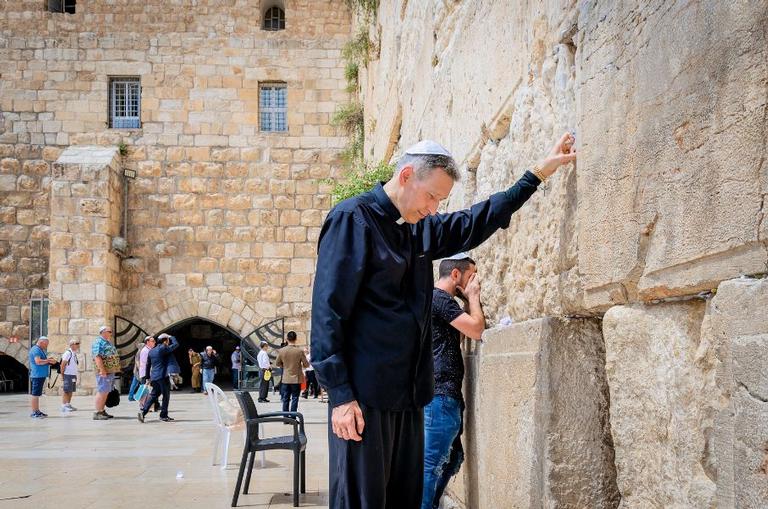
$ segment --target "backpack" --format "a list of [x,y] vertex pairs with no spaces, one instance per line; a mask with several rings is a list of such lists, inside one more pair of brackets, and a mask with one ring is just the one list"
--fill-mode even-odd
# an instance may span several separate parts
[[[66,369],[73,359],[78,366],[79,362],[76,354],[69,347],[62,355],[59,361],[51,367],[58,373],[63,374]],[[71,354],[70,358],[66,365],[64,363],[64,355],[67,351]]]

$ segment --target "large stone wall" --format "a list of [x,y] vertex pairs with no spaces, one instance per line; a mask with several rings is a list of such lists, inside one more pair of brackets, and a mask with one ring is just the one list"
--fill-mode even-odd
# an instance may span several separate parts
[[[586,507],[565,498],[536,499],[531,493],[562,493],[566,488],[595,489],[578,476],[601,464],[566,449],[562,456],[575,475],[548,475],[547,448],[532,449],[533,437],[546,437],[551,423],[531,417],[530,395],[542,390],[572,406],[580,402],[576,394],[549,384],[560,363],[524,363],[521,349],[504,339],[506,333],[536,341],[535,325],[541,320],[588,316],[581,337],[589,338],[594,349],[605,343],[606,404],[581,425],[595,436],[609,428],[621,507],[766,507],[764,452],[767,434],[756,422],[766,410],[761,386],[767,373],[753,361],[745,368],[734,356],[764,358],[767,343],[745,317],[761,313],[740,292],[739,276],[768,273],[768,243],[764,213],[768,184],[768,40],[768,7],[765,2],[555,1],[522,4],[510,1],[406,2],[383,0],[370,30],[375,50],[362,78],[367,131],[366,152],[371,160],[388,159],[419,139],[432,138],[448,146],[462,166],[462,177],[445,206],[447,211],[462,208],[511,184],[545,154],[552,142],[566,129],[576,132],[578,165],[563,169],[512,218],[511,226],[471,253],[479,262],[485,308],[492,325],[508,315],[516,323],[509,332],[487,333],[482,347],[468,351],[467,400],[468,458],[448,497],[461,507]],[[537,389],[518,383],[499,391],[483,378],[496,358],[504,358],[516,381],[528,376]],[[491,414],[504,424],[506,441],[480,439]],[[577,384],[590,373],[588,366],[575,365],[561,375]],[[552,332],[552,348],[564,348],[565,331]],[[620,502],[602,491],[602,503],[612,507]],[[601,331],[590,333],[593,321],[604,317]],[[757,279],[742,284],[761,286]]]
[[[142,2],[95,0],[77,3],[76,14],[46,13],[43,0],[4,2],[0,14],[0,207],[3,221],[0,231],[0,336],[16,333],[26,340],[30,291],[48,289],[48,231],[51,164],[68,145],[126,146],[116,165],[137,171],[137,179],[128,182],[128,256],[120,266],[120,314],[152,332],[197,315],[247,335],[262,321],[284,315],[303,338],[308,328],[316,240],[324,214],[330,206],[329,185],[323,181],[339,172],[338,154],[347,140],[329,121],[335,108],[348,99],[340,51],[349,36],[351,16],[344,2],[333,0],[285,0],[286,30],[273,32],[260,30],[263,11],[277,2],[264,0],[153,0]],[[141,129],[107,129],[109,76],[139,76],[141,80]],[[278,81],[287,84],[287,133],[263,133],[259,127],[259,84]]]

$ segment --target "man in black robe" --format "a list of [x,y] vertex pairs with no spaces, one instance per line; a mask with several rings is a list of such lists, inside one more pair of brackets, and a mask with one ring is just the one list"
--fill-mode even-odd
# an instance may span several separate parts
[[330,211],[321,230],[313,295],[311,343],[313,364],[320,383],[329,393],[329,507],[335,509],[418,508],[421,504],[423,476],[423,407],[433,399],[434,382],[430,324],[433,281],[432,261],[473,249],[499,229],[509,226],[511,216],[536,190],[539,184],[560,166],[575,161],[574,138],[567,132],[538,166],[525,173],[515,185],[466,210],[445,214],[437,214],[439,202],[447,198],[460,173],[450,153],[437,143],[425,140],[407,149],[390,181],[367,192],[342,202]]

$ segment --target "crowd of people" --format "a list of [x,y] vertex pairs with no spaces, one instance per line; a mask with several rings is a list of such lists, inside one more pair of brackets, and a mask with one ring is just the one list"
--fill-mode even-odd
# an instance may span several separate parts
[[[156,336],[146,336],[139,344],[133,360],[132,378],[128,392],[128,401],[137,401],[137,394],[141,393],[138,421],[143,422],[151,410],[158,412],[160,421],[169,422],[174,420],[169,414],[170,394],[181,385],[181,370],[175,354],[180,342],[173,336],[163,333]],[[273,368],[268,352],[269,345],[263,342],[258,357],[260,372],[259,402],[268,402],[267,395],[270,385],[280,394],[284,410],[296,411],[299,395],[316,398],[322,393],[309,360],[309,349],[296,347],[297,336],[294,331],[289,331],[284,345],[279,351],[274,365],[281,370],[280,382],[275,385],[272,376]],[[70,340],[59,361],[48,353],[49,339],[41,335],[29,352],[30,372],[30,397],[31,417],[36,419],[48,417],[40,408],[39,399],[50,376],[52,367],[59,369],[62,375],[62,414],[78,410],[71,403],[80,373],[80,340]],[[112,327],[102,326],[91,350],[95,368],[95,404],[94,420],[109,420],[114,416],[106,412],[107,397],[115,387],[115,375],[121,371],[119,355],[112,341]],[[212,383],[222,359],[212,346],[207,346],[203,351],[187,350],[191,373],[190,382],[192,392],[206,394],[204,383]],[[232,388],[239,388],[242,365],[240,346],[236,346],[230,357]],[[300,389],[306,383],[305,391]]]

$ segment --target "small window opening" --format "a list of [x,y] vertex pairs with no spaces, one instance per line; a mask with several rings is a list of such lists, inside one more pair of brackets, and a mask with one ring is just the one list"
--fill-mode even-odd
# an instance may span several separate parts
[[274,6],[266,10],[264,17],[263,29],[269,31],[285,30],[285,14],[284,10],[277,6]]
[[56,13],[60,13],[75,14],[76,6],[76,0],[48,0],[47,3],[48,11]]

